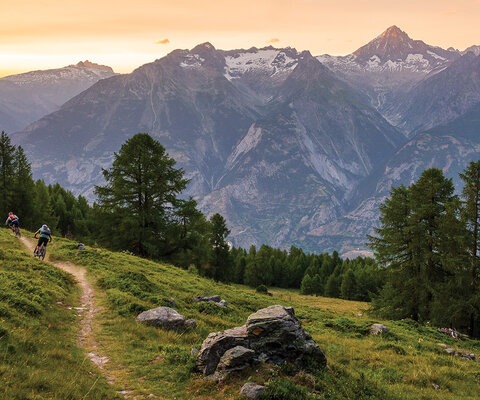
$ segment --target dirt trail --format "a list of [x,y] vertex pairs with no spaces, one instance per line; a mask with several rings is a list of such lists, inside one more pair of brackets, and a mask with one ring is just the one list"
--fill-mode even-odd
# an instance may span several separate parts
[[[93,333],[93,326],[95,315],[98,311],[95,304],[95,294],[93,289],[86,277],[86,269],[82,267],[69,262],[52,262],[48,260],[48,253],[47,251],[46,261],[55,266],[73,275],[77,281],[81,289],[81,306],[75,308],[81,317],[80,324],[81,327],[78,340],[80,346],[84,348],[87,352],[88,356],[91,360],[100,370],[107,379],[110,384],[114,384],[114,377],[106,371],[105,366],[109,361],[107,357],[103,357],[98,354],[98,344],[95,339]],[[33,253],[36,244],[36,240],[23,237],[19,240]]]

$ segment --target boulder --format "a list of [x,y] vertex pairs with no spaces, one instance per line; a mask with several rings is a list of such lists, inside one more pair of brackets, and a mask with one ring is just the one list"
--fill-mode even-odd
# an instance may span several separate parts
[[252,350],[242,346],[236,346],[224,352],[220,359],[215,371],[215,380],[218,382],[224,379],[229,373],[243,370],[248,367],[252,364],[255,352]]
[[266,388],[265,386],[260,385],[253,382],[246,382],[242,387],[240,391],[240,393],[248,398],[253,399],[257,399],[263,392]]
[[[308,333],[303,330],[299,321],[295,316],[293,308],[274,305],[260,310],[249,316],[245,325],[220,332],[209,334],[203,343],[197,357],[197,369],[206,375],[214,374],[220,365],[221,374],[228,370],[242,369],[256,362],[266,362],[274,364],[280,364],[286,361],[291,362],[302,368],[320,368],[326,366],[326,357]],[[225,368],[224,363],[232,359],[231,354],[235,354],[234,360],[227,363],[235,363],[235,368]],[[251,351],[237,349],[230,353],[226,352],[238,346]],[[220,363],[226,353],[228,357]]]
[[319,364],[319,366],[326,366],[326,357],[309,334],[302,329],[299,321],[295,316],[293,307],[284,307],[280,305],[275,305],[260,310],[248,317],[246,324],[248,337],[250,338],[250,348],[254,350],[262,360],[275,364],[279,364],[285,361],[293,362],[301,367],[306,367],[310,364]]
[[153,326],[161,328],[168,330],[185,330],[194,328],[196,325],[196,321],[191,319],[186,321],[186,318],[175,310],[169,307],[159,307],[157,308],[148,310],[141,313],[137,316],[137,320],[147,325]]
[[388,328],[384,325],[379,323],[375,323],[370,326],[370,333],[371,335],[375,335],[384,334],[388,332]]
[[248,342],[246,326],[242,326],[226,330],[222,332],[210,333],[204,341],[197,356],[196,365],[198,370],[205,375],[209,375],[214,373],[221,358],[226,351],[235,347],[240,346],[248,348]]

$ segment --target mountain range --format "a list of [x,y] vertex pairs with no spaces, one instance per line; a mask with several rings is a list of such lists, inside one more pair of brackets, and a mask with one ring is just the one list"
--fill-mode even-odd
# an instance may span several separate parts
[[[463,51],[439,48],[411,38],[394,25],[364,46],[348,56],[313,55],[290,48],[270,48],[222,51],[205,42],[190,50],[177,50],[128,74],[119,75],[104,67],[108,77],[100,78],[56,109],[18,130],[10,129],[13,142],[25,148],[36,176],[62,185],[93,200],[93,185],[102,184],[101,168],[109,168],[114,153],[126,139],[138,132],[147,132],[161,142],[190,180],[185,196],[193,196],[207,216],[218,211],[227,219],[233,244],[245,247],[264,244],[286,248],[293,245],[315,252],[337,250],[346,257],[365,249],[366,236],[378,222],[378,208],[393,186],[412,183],[427,167],[439,167],[458,184],[458,173],[471,161],[476,161],[480,154],[480,67],[479,46],[473,46]],[[7,131],[9,108],[0,101],[0,128]],[[0,100],[5,98],[0,87]]]
[[50,113],[59,109],[62,104],[100,80],[115,75],[111,67],[95,64],[87,60],[79,63],[62,68],[47,70],[39,70],[0,78],[0,128],[7,132],[14,132],[22,129],[29,124]]

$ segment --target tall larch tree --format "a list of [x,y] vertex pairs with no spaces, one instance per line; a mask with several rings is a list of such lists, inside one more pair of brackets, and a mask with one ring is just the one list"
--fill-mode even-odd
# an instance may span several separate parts
[[168,240],[167,235],[169,225],[174,217],[177,204],[177,197],[185,188],[188,180],[184,178],[183,170],[175,168],[176,161],[169,157],[162,145],[146,133],[138,133],[124,143],[118,153],[114,153],[114,158],[111,168],[103,171],[106,182],[106,186],[97,186],[95,192],[98,197],[98,203],[105,222],[102,226],[104,240],[115,248],[122,248],[143,256],[160,257],[169,250],[164,247],[162,252],[159,251]]
[[5,216],[5,220],[8,212],[13,210],[14,200],[13,202],[14,187],[14,160],[15,148],[11,143],[9,136],[2,130],[0,137],[0,216]]

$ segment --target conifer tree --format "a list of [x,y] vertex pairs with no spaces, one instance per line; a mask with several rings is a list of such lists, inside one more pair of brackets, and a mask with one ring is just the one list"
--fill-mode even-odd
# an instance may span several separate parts
[[233,268],[232,260],[229,251],[229,246],[226,239],[230,232],[230,231],[227,227],[225,219],[220,214],[216,213],[210,218],[211,230],[210,241],[211,249],[210,264],[212,267],[213,273],[213,277],[215,280],[228,281]]
[[27,159],[22,147],[19,146],[15,149],[13,163],[14,171],[13,188],[14,186],[13,203],[11,207],[20,219],[22,226],[32,229],[34,228],[34,209],[35,185],[32,176],[31,166]]
[[0,137],[0,216],[6,216],[9,211],[13,211],[12,208],[14,204],[13,197],[15,187],[14,186],[14,158],[15,148],[11,143],[9,136],[2,130]]
[[468,297],[466,308],[468,323],[468,330],[469,334],[476,337],[480,337],[480,161],[470,163],[460,176],[464,183],[462,194],[463,205],[462,210],[462,219],[465,224],[467,232],[466,244],[468,253],[468,269],[462,283],[462,293]]
[[373,303],[375,309],[386,315],[396,318],[410,317],[415,320],[424,321],[438,318],[433,307],[447,295],[447,284],[453,275],[452,266],[460,259],[462,244],[462,230],[458,215],[458,199],[454,194],[454,188],[451,179],[445,178],[441,170],[432,168],[424,171],[416,183],[412,184],[409,188],[401,187],[393,189],[391,196],[381,207],[380,228],[376,229],[377,237],[370,237],[370,245],[373,249],[378,261],[388,268],[387,284]]
[[114,158],[111,168],[103,171],[106,182],[106,186],[98,186],[94,189],[98,197],[98,202],[104,221],[101,228],[103,232],[103,239],[116,248],[122,248],[143,256],[159,257],[169,253],[167,233],[169,225],[174,222],[178,204],[177,196],[184,190],[188,181],[183,176],[183,170],[175,168],[175,160],[169,157],[163,146],[146,133],[138,133],[124,143],[118,153],[114,153]]

